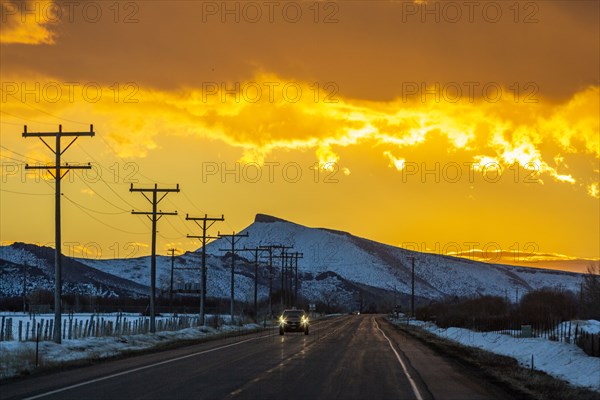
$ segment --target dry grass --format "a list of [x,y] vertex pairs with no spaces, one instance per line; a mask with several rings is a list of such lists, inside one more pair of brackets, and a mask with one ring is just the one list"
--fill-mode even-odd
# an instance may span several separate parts
[[[15,375],[22,376],[30,374],[30,372],[36,368],[36,355],[35,346],[32,342],[32,345],[18,349],[19,350],[8,352],[7,350],[0,355],[0,379]],[[41,353],[38,356],[38,367],[44,367],[46,363]]]
[[480,349],[465,346],[437,336],[422,329],[411,326],[399,326],[391,324],[395,328],[410,335],[438,352],[451,358],[485,380],[501,387],[516,399],[555,400],[600,400],[600,393],[590,390],[573,386],[564,381],[555,378],[541,371],[524,368],[513,358],[499,355]]

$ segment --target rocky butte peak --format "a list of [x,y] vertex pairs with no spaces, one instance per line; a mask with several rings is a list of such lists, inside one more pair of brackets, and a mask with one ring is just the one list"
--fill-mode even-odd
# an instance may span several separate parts
[[290,222],[289,221],[269,215],[263,214],[257,213],[259,214],[256,214],[254,222],[261,223],[286,222]]

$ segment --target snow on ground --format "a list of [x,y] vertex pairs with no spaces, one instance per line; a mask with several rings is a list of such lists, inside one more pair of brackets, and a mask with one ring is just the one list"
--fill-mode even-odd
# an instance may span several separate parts
[[[530,368],[533,355],[534,368],[542,371],[577,386],[590,388],[596,391],[600,391],[600,358],[589,356],[574,344],[551,341],[541,338],[520,338],[502,334],[486,332],[477,332],[466,329],[453,327],[445,329],[437,327],[434,323],[419,321],[411,321],[412,325],[418,326],[436,335],[459,343],[467,346],[479,348],[497,354],[515,358],[522,366]],[[586,322],[585,326],[590,327],[590,331],[600,328],[600,321],[577,321]]]
[[586,332],[590,334],[600,334],[600,321],[594,320],[575,320],[563,322],[558,326],[557,330],[564,332],[569,331],[570,335],[568,335],[572,338],[574,337],[577,329],[581,332]]
[[[224,325],[216,329],[206,326],[189,328],[177,331],[168,331],[151,334],[127,335],[116,337],[94,337],[82,339],[66,340],[60,345],[50,342],[39,342],[40,366],[60,364],[80,360],[95,360],[115,356],[127,351],[148,349],[158,345],[177,341],[203,338],[216,335],[225,332],[254,330],[260,327],[255,324],[248,324],[241,326]],[[0,342],[0,378],[5,378],[17,375],[35,369],[35,342],[28,342],[11,341],[7,342]]]
[[[136,321],[140,327],[144,322],[149,320],[149,316],[142,316],[138,313],[114,312],[112,313],[73,313],[75,314],[63,313],[62,316],[63,326],[66,321],[67,330],[70,322],[75,326],[79,324],[82,325],[93,320],[96,323],[103,321],[107,323],[112,322],[114,327],[119,318],[123,324],[128,322],[132,324]],[[8,319],[12,319],[12,340],[18,340],[19,326],[20,321],[22,324],[22,339],[25,340],[26,334],[26,329],[29,328],[28,333],[28,338],[31,339],[35,337],[36,333],[35,327],[37,323],[42,323],[46,324],[54,320],[54,314],[34,314],[19,312],[0,312],[0,323],[4,320],[6,330],[6,324]],[[162,313],[156,317],[157,326],[160,321],[167,321],[173,318],[180,320],[184,320],[190,325],[197,325],[198,314],[178,314]],[[228,315],[218,315],[219,320],[226,324],[231,324],[231,317]],[[206,314],[207,322],[218,316],[211,314]],[[67,335],[68,331],[63,333]]]

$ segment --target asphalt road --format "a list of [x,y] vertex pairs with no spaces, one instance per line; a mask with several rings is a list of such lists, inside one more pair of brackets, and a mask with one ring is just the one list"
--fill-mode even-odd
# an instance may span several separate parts
[[144,355],[61,372],[32,377],[0,386],[0,398],[86,399],[302,399],[509,399],[510,397],[493,386],[479,380],[458,364],[437,354],[417,341],[397,331],[380,317],[363,315],[342,317],[313,324],[310,335],[287,333],[284,337],[268,332],[220,340],[158,353]]

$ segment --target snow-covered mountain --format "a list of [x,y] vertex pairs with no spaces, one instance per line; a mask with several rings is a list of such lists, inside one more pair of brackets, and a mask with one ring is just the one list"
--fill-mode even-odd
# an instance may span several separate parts
[[[243,231],[249,237],[240,239],[235,246],[239,249],[261,245],[280,244],[294,247],[291,251],[303,252],[304,257],[298,260],[299,290],[301,296],[312,301],[334,302],[354,307],[360,295],[375,299],[390,295],[393,291],[405,294],[410,293],[412,257],[415,264],[415,292],[418,297],[431,299],[449,296],[498,295],[514,294],[517,288],[521,294],[531,290],[549,286],[577,292],[583,275],[568,272],[482,263],[466,259],[412,251],[383,244],[354,236],[349,233],[320,228],[311,228],[259,213],[254,222]],[[101,260],[77,259],[73,261],[105,275],[144,287],[149,285],[149,256],[141,258]],[[208,297],[229,298],[231,254],[219,251],[230,246],[225,239],[219,239],[207,245],[208,282],[207,293]],[[249,252],[239,251],[236,256],[235,299],[247,302],[253,297],[254,256]],[[192,269],[199,267],[201,250],[186,253],[175,258],[174,282],[176,287],[199,282],[200,271]],[[160,290],[168,290],[170,281],[171,257],[157,255],[157,285]],[[0,259],[22,265],[23,249],[12,245],[1,248]],[[268,274],[263,253],[259,276],[259,297],[263,299],[268,295]],[[275,293],[280,290],[281,260],[275,258],[273,284]],[[0,284],[0,294],[7,295],[6,290]]]
[[[559,271],[483,263],[467,259],[413,251],[400,248],[357,237],[345,232],[319,228],[311,228],[266,215],[258,214],[254,222],[241,233],[248,233],[248,238],[241,238],[238,245],[251,247],[260,244],[278,243],[294,246],[294,250],[303,252],[305,257],[299,260],[299,271],[314,280],[324,272],[349,282],[386,290],[395,289],[403,293],[410,293],[412,256],[415,264],[415,291],[420,297],[435,298],[450,296],[495,295],[504,296],[508,290],[511,295],[518,288],[520,293],[544,287],[551,287],[578,292],[582,276],[581,274]],[[216,256],[224,245],[222,239],[207,245],[207,253]],[[307,281],[301,290],[308,295],[312,289]]]

